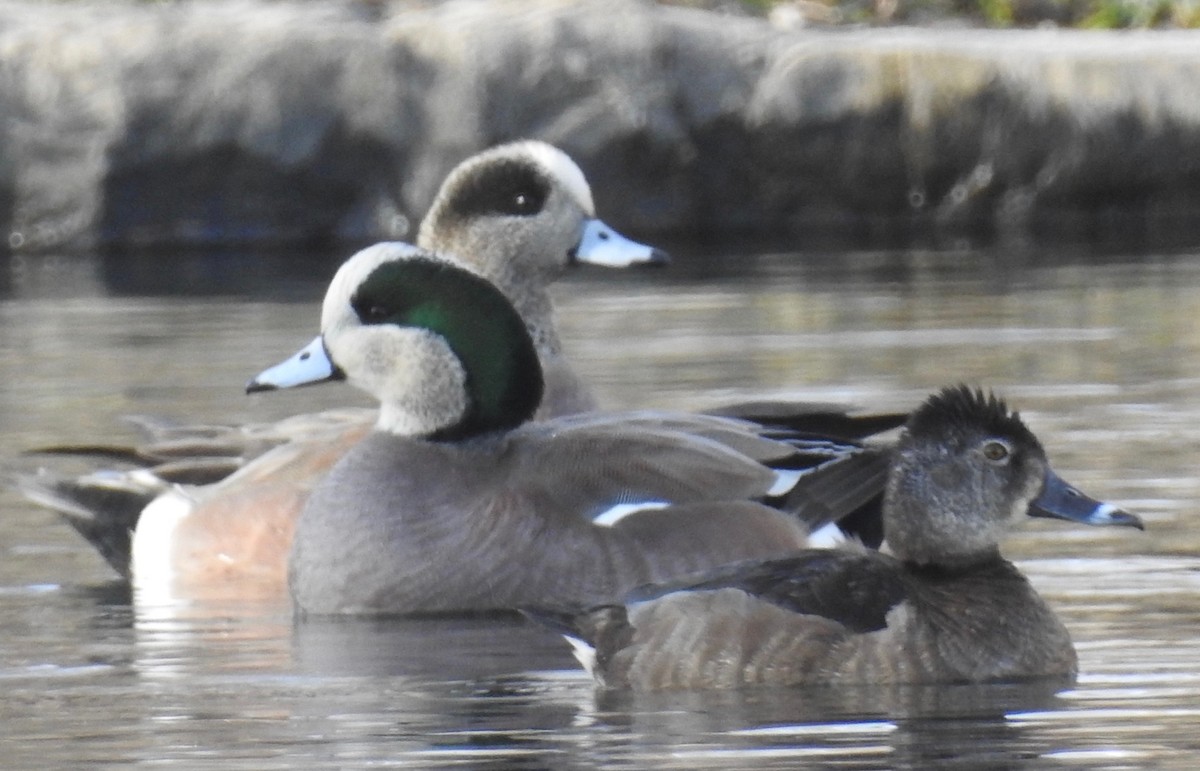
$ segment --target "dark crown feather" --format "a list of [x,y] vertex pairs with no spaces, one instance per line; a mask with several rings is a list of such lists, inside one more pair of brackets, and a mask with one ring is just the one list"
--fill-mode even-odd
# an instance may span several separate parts
[[1036,438],[1021,419],[1018,412],[1010,410],[1005,402],[994,394],[979,388],[973,389],[965,384],[946,387],[930,396],[912,414],[906,426],[907,433],[920,435],[971,432],[981,431],[991,436],[1006,436],[1025,443],[1037,444]]

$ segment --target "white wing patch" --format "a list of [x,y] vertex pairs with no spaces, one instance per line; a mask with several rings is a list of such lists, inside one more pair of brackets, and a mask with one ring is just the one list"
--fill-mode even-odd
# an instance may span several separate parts
[[844,543],[848,540],[846,535],[840,528],[836,522],[830,522],[821,527],[809,534],[807,538],[807,545],[811,548],[834,548]]
[[613,527],[620,521],[629,516],[642,511],[660,510],[669,506],[669,502],[657,501],[629,503],[616,504],[593,518],[593,524],[605,527]]
[[783,495],[792,489],[797,483],[801,477],[811,469],[785,469],[776,471],[776,480],[767,492],[767,497],[774,497]]

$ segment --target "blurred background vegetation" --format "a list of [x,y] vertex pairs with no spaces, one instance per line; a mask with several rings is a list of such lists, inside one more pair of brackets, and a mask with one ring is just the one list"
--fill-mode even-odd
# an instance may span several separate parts
[[767,16],[781,26],[892,25],[957,26],[1000,28],[1024,28],[1051,26],[1090,29],[1159,29],[1200,28],[1200,0],[664,0],[669,4],[708,8],[713,10]]

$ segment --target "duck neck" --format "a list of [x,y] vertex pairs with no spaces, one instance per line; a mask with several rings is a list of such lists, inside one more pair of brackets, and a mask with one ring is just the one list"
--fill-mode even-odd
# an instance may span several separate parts
[[541,402],[543,387],[541,373],[531,346],[527,355],[516,362],[498,361],[480,346],[473,346],[457,352],[462,368],[452,382],[440,382],[439,386],[421,389],[421,398],[414,400],[381,400],[376,429],[390,434],[439,441],[460,441],[495,432],[510,430],[531,419]]
[[986,573],[992,571],[1010,571],[1014,569],[1011,563],[1004,559],[997,547],[990,550],[961,558],[942,558],[935,562],[919,562],[912,559],[906,559],[903,564],[911,574],[932,580],[956,580],[969,574]]
[[973,509],[978,508],[973,492],[944,491],[942,484],[926,469],[927,459],[919,455],[907,455],[902,451],[890,474],[884,495],[884,537],[893,553],[904,562],[922,565],[968,566],[998,558],[998,543],[1002,535],[1003,522],[993,517],[973,514]]
[[498,287],[509,300],[525,323],[526,328],[542,361],[561,355],[561,344],[554,321],[553,303],[545,286],[535,285],[551,279],[538,279],[534,281],[513,276],[507,272],[492,277]]
[[544,385],[538,353],[524,329],[514,330],[485,322],[468,338],[458,341],[451,339],[448,343],[462,365],[464,376],[465,407],[460,413],[459,419],[426,435],[433,441],[458,441],[493,432],[510,430],[532,419],[542,400]]

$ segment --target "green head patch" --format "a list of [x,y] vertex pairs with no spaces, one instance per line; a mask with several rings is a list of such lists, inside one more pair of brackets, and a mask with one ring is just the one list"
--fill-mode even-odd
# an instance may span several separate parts
[[488,281],[456,265],[434,259],[420,257],[386,262],[374,269],[358,286],[349,302],[363,325],[395,324],[399,326],[424,329],[441,336],[460,361],[465,372],[469,406],[461,422],[438,431],[432,439],[456,440],[494,431],[514,428],[531,418],[542,400],[543,384],[539,358],[524,322],[503,294]]

